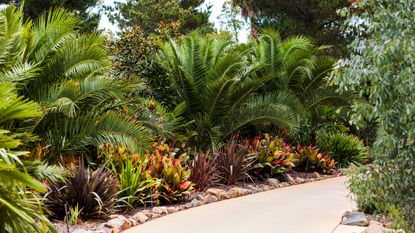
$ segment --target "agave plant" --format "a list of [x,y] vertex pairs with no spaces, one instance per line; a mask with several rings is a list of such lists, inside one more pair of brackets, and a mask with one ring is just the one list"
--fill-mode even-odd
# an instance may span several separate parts
[[164,45],[159,55],[159,59],[165,67],[169,71],[179,98],[186,103],[185,115],[189,121],[194,121],[194,130],[198,133],[196,141],[198,147],[214,147],[237,130],[250,125],[273,124],[288,131],[294,130],[297,126],[297,115],[299,103],[287,92],[269,92],[257,95],[256,91],[265,83],[274,77],[268,76],[258,76],[256,72],[263,64],[250,65],[244,56],[245,52],[234,49],[231,38],[214,38],[197,34],[192,34],[177,42],[171,41]]
[[269,134],[266,134],[264,138],[256,137],[253,142],[250,149],[251,153],[257,154],[257,161],[254,167],[254,174],[261,178],[265,178],[274,177],[275,175],[284,173],[290,170],[294,165],[295,154],[292,150],[290,145],[285,142],[280,138],[276,137],[272,138]]
[[46,216],[48,212],[42,200],[37,194],[46,192],[46,187],[39,181],[29,175],[24,166],[24,163],[18,158],[27,153],[17,151],[22,144],[21,137],[23,133],[13,133],[4,129],[9,127],[10,123],[37,116],[40,114],[38,105],[21,97],[18,97],[16,89],[13,84],[0,84],[0,183],[0,214],[1,218],[0,225],[0,232],[20,232],[24,233],[37,232],[46,232],[48,228],[53,232],[57,232],[49,221]]
[[81,162],[77,168],[73,168],[72,172],[65,182],[51,182],[49,185],[49,192],[45,195],[47,208],[53,213],[50,217],[54,219],[64,220],[67,215],[65,211],[65,205],[69,209],[78,209],[78,218],[82,220],[104,218],[113,212],[114,203],[115,205],[118,184],[112,173],[106,170],[105,166],[101,166],[98,170],[92,171]]

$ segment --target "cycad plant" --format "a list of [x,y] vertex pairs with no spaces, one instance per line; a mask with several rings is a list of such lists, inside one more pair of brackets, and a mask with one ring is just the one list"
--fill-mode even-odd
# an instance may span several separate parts
[[23,120],[40,114],[38,106],[34,103],[19,97],[13,84],[0,84],[0,220],[0,232],[11,233],[42,232],[46,233],[48,228],[51,232],[56,232],[51,224],[46,217],[47,210],[43,204],[41,199],[36,192],[46,192],[46,189],[41,182],[30,176],[26,171],[19,157],[27,153],[16,151],[22,143],[20,137],[25,135],[21,133],[13,133],[4,129],[7,128],[15,121]]
[[234,132],[244,127],[261,124],[273,124],[288,131],[294,130],[297,126],[298,119],[297,114],[299,104],[298,101],[285,92],[269,92],[262,94],[256,93],[260,86],[270,80],[269,76],[257,76],[256,72],[262,65],[251,65],[245,57],[245,51],[234,50],[234,45],[230,38],[214,38],[210,36],[203,36],[194,33],[178,41],[170,41],[163,46],[159,59],[169,71],[180,99],[186,103],[186,115],[188,120],[194,121],[194,128],[197,133],[196,142],[200,147],[216,147],[218,143],[229,136]]
[[24,126],[32,126],[34,131],[41,139],[42,155],[53,160],[59,156],[68,154],[75,155],[83,154],[87,151],[94,151],[97,145],[104,143],[111,143],[121,146],[126,146],[133,150],[139,150],[152,140],[151,130],[128,113],[130,109],[142,100],[128,98],[130,93],[136,91],[143,85],[126,80],[105,77],[110,62],[104,45],[104,38],[97,33],[80,34],[75,29],[80,21],[67,11],[60,9],[51,10],[34,21],[24,21],[21,10],[11,6],[0,12],[0,83],[11,82],[16,83],[20,90],[20,94],[25,96],[41,105],[43,112],[42,116],[32,124],[26,122]]
[[344,106],[349,106],[354,97],[351,93],[337,93],[337,87],[330,82],[329,77],[334,67],[335,59],[331,57],[322,55],[323,51],[329,47],[325,46],[318,46],[309,38],[303,36],[299,36],[282,40],[277,32],[272,30],[264,30],[257,41],[251,42],[253,49],[251,55],[250,60],[261,65],[257,72],[258,76],[272,77],[271,80],[260,89],[265,92],[274,91],[288,93],[296,98],[307,117],[314,131],[321,119],[322,107],[332,107],[336,108]]

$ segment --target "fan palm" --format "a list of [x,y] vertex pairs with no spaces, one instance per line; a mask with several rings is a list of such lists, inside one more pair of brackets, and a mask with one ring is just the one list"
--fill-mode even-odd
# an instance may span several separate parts
[[46,208],[42,203],[42,199],[33,191],[42,192],[46,192],[46,188],[38,181],[30,176],[24,169],[22,161],[19,160],[19,156],[25,153],[14,151],[22,143],[19,137],[21,134],[12,133],[4,129],[11,121],[24,119],[37,116],[40,112],[37,104],[23,99],[22,97],[18,97],[15,87],[11,84],[0,84],[0,219],[0,232],[12,233],[15,232],[47,232],[48,227],[52,232],[56,232],[53,227],[44,214],[46,213]]
[[11,6],[0,12],[0,83],[16,83],[19,87],[21,94],[39,103],[43,111],[42,115],[33,125],[33,132],[40,136],[47,156],[54,160],[59,155],[74,154],[82,154],[93,146],[103,143],[111,143],[121,146],[126,146],[133,150],[139,150],[152,140],[152,130],[138,120],[133,120],[128,111],[128,106],[136,105],[140,100],[133,100],[129,98],[129,94],[142,88],[142,84],[134,83],[129,80],[115,79],[104,76],[108,72],[109,60],[104,44],[104,38],[96,33],[79,34],[75,29],[79,23],[78,19],[68,12],[61,9],[51,10],[34,21],[23,21],[22,10]]
[[245,58],[244,53],[233,49],[232,39],[228,38],[221,38],[203,37],[194,33],[177,42],[171,41],[164,45],[158,59],[168,69],[180,99],[186,103],[186,108],[185,112],[188,119],[194,121],[194,127],[197,133],[197,143],[203,147],[213,146],[237,130],[250,125],[263,124],[273,124],[287,131],[293,131],[297,126],[297,112],[300,111],[298,101],[289,94],[282,92],[273,92],[257,95],[256,90],[273,77],[267,76],[257,76],[256,72],[262,65],[251,66]]

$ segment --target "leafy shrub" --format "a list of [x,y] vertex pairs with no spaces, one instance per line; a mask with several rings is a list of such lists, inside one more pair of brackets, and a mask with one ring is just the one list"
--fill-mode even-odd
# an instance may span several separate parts
[[190,168],[191,172],[189,180],[195,184],[195,188],[200,191],[203,191],[210,187],[215,185],[218,181],[218,171],[216,163],[216,157],[213,157],[209,151],[205,153],[201,152],[194,152],[193,159],[190,164]]
[[255,156],[249,153],[249,142],[246,141],[241,143],[237,142],[237,137],[233,137],[230,142],[217,151],[216,164],[218,170],[219,182],[226,185],[233,185],[240,181],[245,181],[251,178],[249,174],[252,168],[253,164],[255,160]]
[[328,153],[331,157],[335,159],[338,167],[347,167],[350,163],[357,164],[362,164],[367,162],[368,158],[368,152],[362,141],[356,137],[352,135],[348,135],[343,133],[327,133],[324,131],[319,131],[317,134],[317,146],[324,152]]
[[182,200],[190,194],[193,189],[193,184],[189,181],[190,173],[190,169],[182,167],[181,163],[182,155],[178,158],[174,158],[175,153],[171,151],[169,146],[163,143],[159,143],[161,144],[156,145],[153,153],[151,154],[146,162],[145,174],[143,175],[147,178],[154,178],[159,179],[160,184],[156,192],[152,191],[158,195],[155,195],[161,203],[174,203]]
[[118,185],[112,174],[103,166],[92,172],[81,163],[77,168],[73,169],[72,173],[68,178],[66,182],[52,182],[49,186],[49,192],[45,195],[46,201],[46,205],[53,214],[49,217],[56,219],[63,220],[66,214],[64,206],[67,205],[68,209],[74,210],[78,207],[78,217],[82,220],[101,218],[105,217],[113,211],[113,207],[116,200],[117,187]]
[[134,207],[138,205],[144,205],[151,200],[151,188],[158,186],[158,180],[151,177],[144,177],[143,168],[143,164],[135,165],[131,160],[127,160],[122,164],[121,171],[119,175],[119,179],[120,183],[119,187],[119,191],[117,195],[117,207],[124,209]]
[[258,177],[262,178],[266,178],[275,176],[275,175],[284,173],[290,170],[294,165],[295,154],[292,150],[290,145],[286,143],[280,138],[272,138],[267,133],[264,138],[256,137],[253,142],[250,149],[252,152],[257,154],[257,160],[254,166],[254,172]]
[[318,148],[311,146],[305,146],[303,147],[299,145],[296,148],[296,154],[297,154],[295,163],[297,168],[300,169],[308,171],[318,171],[326,173],[330,173],[335,167],[336,163],[334,159],[330,158],[329,154],[324,153],[320,153]]

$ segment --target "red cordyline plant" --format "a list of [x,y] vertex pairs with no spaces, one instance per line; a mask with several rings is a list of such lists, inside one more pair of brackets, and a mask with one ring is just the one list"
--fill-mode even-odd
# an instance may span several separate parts
[[197,152],[195,149],[193,156],[193,160],[191,161],[189,166],[191,171],[190,177],[190,181],[191,181],[195,184],[195,188],[200,191],[203,191],[217,184],[218,184],[219,180],[217,164],[216,163],[217,157],[213,155],[209,150],[205,154],[201,151]]
[[219,180],[221,184],[228,185],[234,185],[239,181],[243,181],[252,180],[249,174],[256,159],[255,155],[249,153],[248,149],[250,145],[248,141],[238,142],[238,137],[234,136],[226,145],[219,149],[216,153],[216,165],[218,170]]

